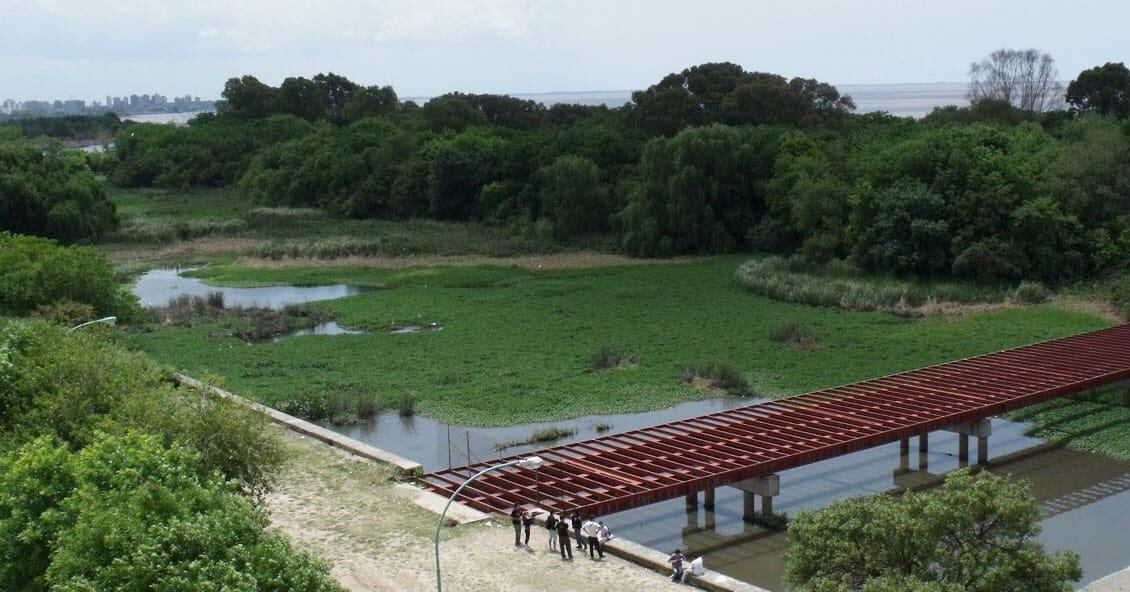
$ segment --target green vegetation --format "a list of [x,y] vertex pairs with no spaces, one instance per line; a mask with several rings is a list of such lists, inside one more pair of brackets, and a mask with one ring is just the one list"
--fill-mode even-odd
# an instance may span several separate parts
[[[332,313],[342,325],[369,330],[367,334],[289,338],[250,347],[235,338],[211,337],[208,324],[187,328],[171,327],[126,336],[130,344],[193,375],[211,371],[225,376],[235,391],[302,416],[290,403],[308,398],[340,399],[344,408],[361,395],[378,397],[382,408],[395,409],[403,392],[417,392],[416,411],[440,420],[479,424],[515,424],[602,413],[652,409],[712,394],[682,381],[682,368],[706,360],[728,364],[747,380],[752,394],[771,396],[791,394],[1097,328],[1105,324],[1100,318],[1047,304],[953,317],[932,317],[911,321],[887,314],[811,307],[751,296],[733,283],[733,274],[745,258],[717,257],[682,263],[604,268],[545,270],[482,266],[387,269],[327,266],[271,269],[215,265],[191,273],[218,284],[259,285],[342,283],[385,286],[380,291],[314,305]],[[639,361],[620,370],[593,372],[590,365],[593,353],[608,344],[629,344]],[[783,347],[769,337],[771,330],[790,320],[814,330],[821,338],[820,348]],[[385,327],[440,322],[445,330],[391,335]]]
[[820,340],[818,335],[812,327],[800,324],[794,321],[789,321],[771,330],[770,338],[778,342],[793,345],[799,347],[813,347],[819,344]]
[[[134,297],[118,285],[113,269],[105,255],[91,247],[78,246],[66,247],[57,245],[53,240],[0,232],[0,313],[26,314],[41,307],[53,307],[57,313],[60,306],[73,309],[74,304],[86,305],[92,313],[103,315],[118,315],[124,322],[137,317],[140,311]],[[48,317],[59,316],[46,311]],[[69,319],[75,315],[62,315]]]
[[282,459],[280,444],[262,416],[237,404],[199,392],[174,388],[163,372],[142,355],[126,352],[95,328],[68,334],[62,328],[40,322],[15,320],[0,324],[0,534],[0,587],[10,590],[82,590],[225,589],[242,591],[339,590],[322,562],[291,547],[284,537],[267,529],[268,517],[255,498],[266,491]]
[[232,336],[250,343],[256,343],[278,338],[298,329],[306,329],[333,319],[326,311],[306,305],[291,305],[280,310],[254,307],[225,307],[223,292],[212,292],[205,296],[182,294],[172,299],[166,305],[148,309],[151,319],[160,325],[189,327],[206,324],[214,331],[213,335]]
[[899,497],[879,495],[840,501],[817,511],[800,511],[789,524],[789,548],[785,556],[785,578],[796,590],[805,592],[894,591],[910,590],[926,592],[1069,592],[1082,574],[1077,553],[1059,551],[1049,555],[1035,539],[1043,513],[1025,483],[1008,480],[983,471],[974,475],[965,468],[949,475],[940,489],[924,493],[907,493]]
[[82,152],[63,149],[57,142],[44,147],[34,146],[17,138],[8,139],[0,127],[0,231],[44,236],[67,242],[83,241],[96,239],[115,229],[119,225],[114,206],[107,198],[103,187],[96,179]]
[[[737,283],[749,292],[781,301],[858,311],[883,311],[903,315],[919,315],[921,307],[930,304],[956,304],[999,303],[1005,299],[1007,292],[1003,289],[977,285],[970,282],[940,282],[932,283],[870,275],[840,262],[818,265],[809,263],[798,257],[786,258],[772,256],[746,261],[736,272]],[[1037,284],[1044,297],[1032,302],[1041,302],[1046,299],[1046,290]],[[1024,294],[1028,295],[1032,288],[1025,288]]]
[[621,348],[608,345],[603,345],[591,357],[588,365],[591,370],[600,370],[625,367],[638,362],[641,355],[628,352]]
[[108,112],[101,115],[74,115],[35,117],[10,117],[0,123],[5,126],[17,127],[21,135],[27,138],[37,138],[43,136],[60,139],[77,140],[108,139],[121,125],[121,119],[114,113]]
[[740,370],[730,364],[718,362],[706,362],[684,366],[680,376],[683,381],[696,387],[704,389],[718,389],[735,396],[747,396],[752,394],[749,381]]
[[494,451],[501,451],[515,447],[534,444],[552,442],[575,434],[577,429],[568,429],[556,427],[549,427],[536,430],[529,436],[526,439],[501,442],[494,446]]
[[1030,434],[1063,444],[1069,448],[1086,451],[1098,451],[1120,459],[1130,460],[1130,389],[1113,387],[1082,394],[1066,399],[1058,399],[1013,412],[1009,416],[1016,420],[1031,422]]
[[[941,109],[921,120],[852,112],[854,104],[827,83],[747,71],[731,63],[710,63],[672,73],[619,108],[544,105],[507,96],[449,93],[420,106],[398,100],[391,87],[362,87],[334,74],[288,79],[275,89],[249,76],[229,80],[219,114],[199,117],[186,127],[127,125],[120,130],[109,179],[121,187],[221,187],[237,190],[245,202],[273,209],[223,224],[201,220],[129,225],[121,240],[188,238],[209,235],[276,236],[257,253],[265,258],[391,255],[421,250],[384,232],[332,233],[303,241],[276,229],[314,224],[310,209],[361,219],[464,221],[487,225],[503,237],[519,237],[510,250],[570,248],[579,240],[639,256],[728,252],[753,249],[784,255],[798,254],[815,264],[844,259],[869,272],[938,280],[952,275],[990,285],[1034,279],[1053,286],[1118,273],[1130,255],[1130,186],[1121,172],[1130,167],[1130,130],[1102,97],[1118,97],[1118,79],[1084,73],[1075,87],[1082,93],[1077,111],[1042,113],[1047,88],[1014,106],[1007,91],[980,77],[982,99],[970,107]],[[978,76],[1015,62],[1033,73],[1050,66],[1050,59],[1034,51],[1001,50],[977,67]]]

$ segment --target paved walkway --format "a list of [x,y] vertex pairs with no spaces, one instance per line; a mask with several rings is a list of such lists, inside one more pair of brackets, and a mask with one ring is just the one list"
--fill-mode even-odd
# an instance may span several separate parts
[[1079,592],[1130,592],[1130,567],[1110,575],[1095,582],[1080,590]]

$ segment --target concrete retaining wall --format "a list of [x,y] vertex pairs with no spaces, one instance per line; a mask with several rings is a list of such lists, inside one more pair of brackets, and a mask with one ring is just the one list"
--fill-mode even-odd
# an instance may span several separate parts
[[205,389],[220,397],[230,399],[264,414],[273,422],[346,451],[357,456],[391,466],[395,469],[397,478],[406,479],[418,476],[423,474],[422,466],[418,463],[345,436],[261,404],[249,400],[219,388],[205,384],[188,376],[177,373],[172,376],[176,383],[194,388]]

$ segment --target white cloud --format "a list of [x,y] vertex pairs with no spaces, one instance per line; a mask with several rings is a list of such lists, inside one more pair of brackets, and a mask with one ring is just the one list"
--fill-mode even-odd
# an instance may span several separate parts
[[196,35],[198,39],[209,39],[214,38],[218,36],[219,32],[216,28],[211,25],[206,25],[200,29]]
[[384,19],[377,28],[374,40],[381,43],[435,41],[457,41],[476,36],[495,37],[510,39],[529,38],[535,15],[528,0],[443,0],[434,4],[414,3],[407,6],[407,10]]

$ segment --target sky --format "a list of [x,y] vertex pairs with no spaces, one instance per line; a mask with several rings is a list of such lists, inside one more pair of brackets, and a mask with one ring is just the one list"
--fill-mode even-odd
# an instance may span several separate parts
[[729,60],[752,70],[815,78],[836,84],[862,84],[966,81],[969,64],[1002,47],[1040,49],[1055,58],[1062,80],[1071,80],[1081,70],[1110,61],[1130,63],[1130,0],[901,0],[681,0],[0,0],[0,99],[103,99],[107,95],[154,93],[218,98],[226,79],[248,73],[273,86],[289,76],[307,76],[332,71],[363,84],[391,84],[401,97],[433,96],[448,91],[516,93],[640,89],[692,64]]

